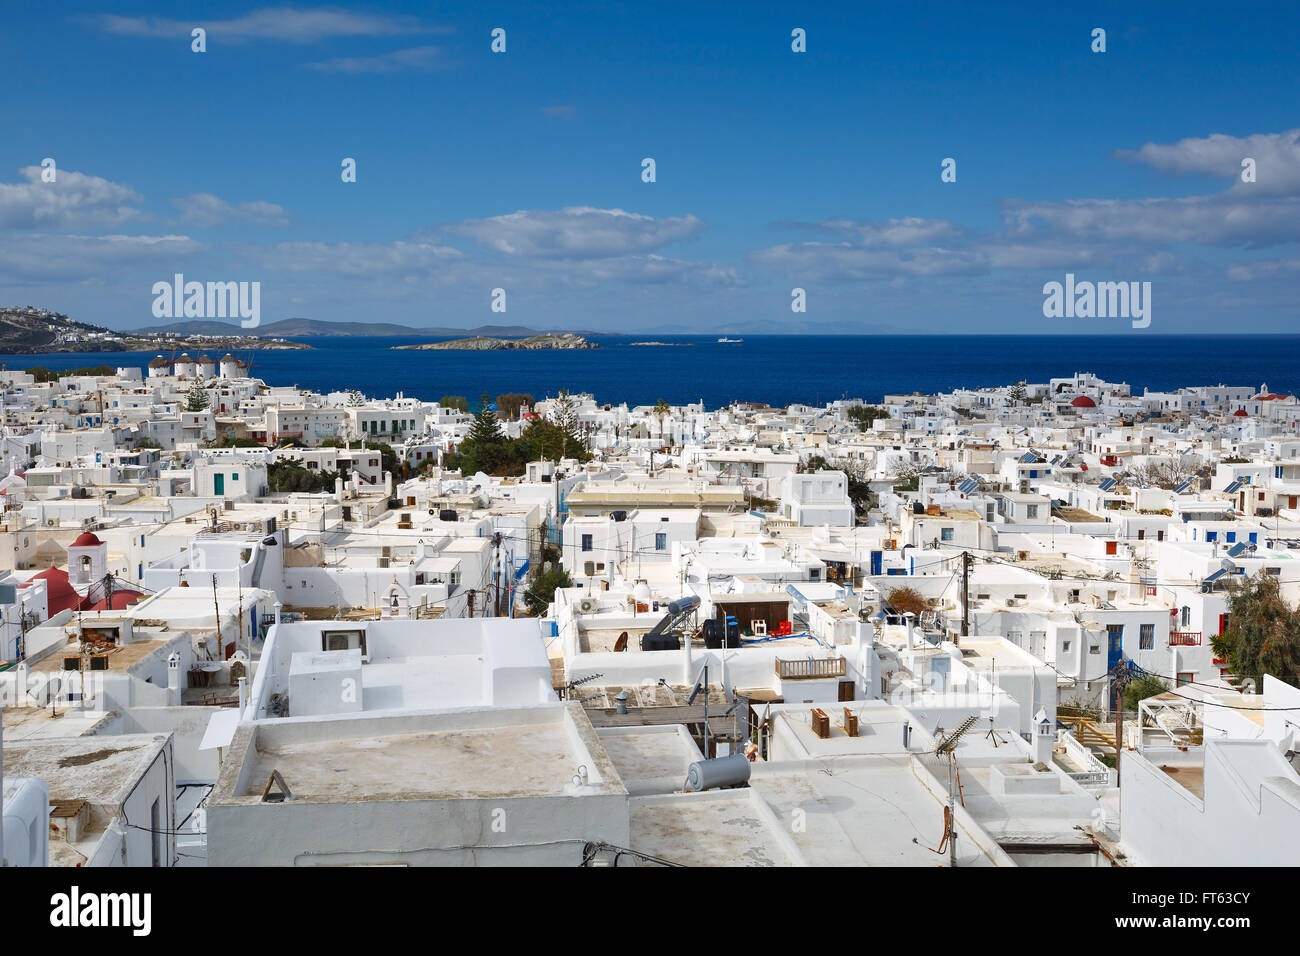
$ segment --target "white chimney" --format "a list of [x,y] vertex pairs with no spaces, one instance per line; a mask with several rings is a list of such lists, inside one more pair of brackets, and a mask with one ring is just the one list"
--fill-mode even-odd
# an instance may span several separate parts
[[168,706],[180,706],[182,702],[182,692],[180,674],[180,656],[174,652],[167,658],[167,678]]
[[909,611],[904,614],[906,625],[906,634],[907,648],[910,650],[914,648],[914,628],[915,614]]
[[239,710],[242,716],[247,703],[247,679],[245,675],[238,678],[238,690]]
[[1044,710],[1040,709],[1034,716],[1034,758],[1036,762],[1051,766],[1052,758],[1055,741],[1052,725]]

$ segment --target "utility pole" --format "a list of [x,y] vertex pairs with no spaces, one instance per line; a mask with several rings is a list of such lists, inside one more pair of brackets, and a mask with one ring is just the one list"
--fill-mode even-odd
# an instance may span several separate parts
[[972,559],[969,552],[963,551],[962,556],[962,615],[961,636],[966,637],[969,633],[969,595],[968,591],[969,579],[969,572]]
[[954,795],[956,787],[954,780],[955,765],[956,761],[955,752],[949,752],[949,765],[948,832],[947,831],[950,868],[957,866],[955,847],[956,834],[955,817],[955,799]]
[[1129,678],[1122,656],[1116,666],[1116,670],[1112,677],[1112,683],[1115,707],[1115,754],[1116,786],[1120,784],[1120,754],[1123,747],[1123,700],[1124,690]]
[[501,617],[501,585],[500,546],[502,534],[498,532],[493,534],[494,555],[493,559],[494,601],[494,616]]

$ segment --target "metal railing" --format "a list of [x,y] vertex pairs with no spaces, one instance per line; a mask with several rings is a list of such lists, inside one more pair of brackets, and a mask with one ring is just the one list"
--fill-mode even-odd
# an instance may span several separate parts
[[1178,631],[1171,631],[1169,642],[1170,646],[1200,646],[1202,642],[1202,632]]
[[797,660],[775,660],[775,673],[782,679],[821,679],[845,676],[847,664],[845,656],[833,658],[820,658]]

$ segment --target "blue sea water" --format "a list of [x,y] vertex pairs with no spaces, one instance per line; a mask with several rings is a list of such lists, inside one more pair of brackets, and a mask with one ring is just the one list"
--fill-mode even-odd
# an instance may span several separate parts
[[[425,400],[460,394],[476,405],[481,394],[528,393],[539,399],[561,391],[592,393],[602,403],[652,404],[661,398],[675,404],[703,400],[709,408],[737,401],[822,404],[846,396],[878,402],[884,394],[1038,382],[1083,371],[1130,384],[1133,392],[1193,385],[1268,385],[1272,391],[1294,393],[1300,386],[1300,335],[1218,336],[878,336],[746,335],[741,344],[718,344],[715,336],[644,336],[671,346],[633,346],[634,337],[596,335],[600,349],[576,351],[395,351],[390,347],[429,339],[393,337],[305,338],[312,351],[242,351],[239,357],[251,362],[251,374],[273,385],[293,385],[322,392],[354,388],[373,398],[400,393]],[[115,353],[0,355],[7,368],[47,367],[60,370],[101,364],[144,367],[156,353]]]

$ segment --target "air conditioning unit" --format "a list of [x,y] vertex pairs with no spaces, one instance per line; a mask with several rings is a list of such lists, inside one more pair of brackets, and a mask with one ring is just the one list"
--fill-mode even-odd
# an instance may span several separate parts
[[58,523],[58,520],[54,518],[48,518],[45,523],[47,527],[57,527]]
[[1005,603],[1009,607],[1013,607],[1018,606],[1019,602],[1016,598],[1008,598]]
[[594,613],[598,610],[599,604],[597,600],[593,598],[583,598],[578,603],[578,610],[582,613]]

